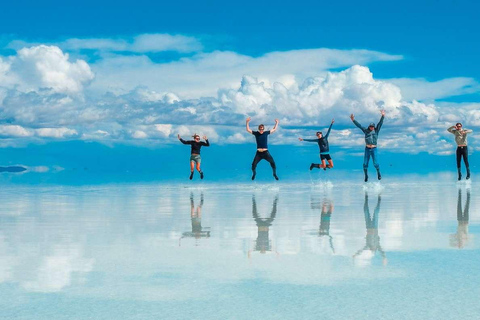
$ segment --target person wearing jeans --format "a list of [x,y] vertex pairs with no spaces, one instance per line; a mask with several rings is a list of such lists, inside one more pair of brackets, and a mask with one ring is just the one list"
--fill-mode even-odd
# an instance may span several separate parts
[[354,114],[351,114],[350,118],[357,127],[360,128],[365,135],[365,141],[366,145],[365,149],[363,166],[365,177],[365,182],[369,181],[368,180],[368,168],[370,157],[372,158],[373,164],[377,171],[377,176],[378,180],[381,180],[381,176],[380,169],[377,158],[377,145],[378,135],[382,126],[385,115],[385,111],[382,109],[380,121],[376,125],[372,122],[368,127],[369,128],[362,127],[362,125],[355,120]]
[[458,176],[458,180],[460,181],[462,177],[461,170],[461,160],[463,156],[463,158],[467,173],[466,180],[470,179],[470,173],[468,157],[467,136],[468,134],[474,132],[469,129],[463,129],[461,123],[458,123],[454,126],[452,126],[446,130],[455,135],[455,141],[457,144],[456,156]]

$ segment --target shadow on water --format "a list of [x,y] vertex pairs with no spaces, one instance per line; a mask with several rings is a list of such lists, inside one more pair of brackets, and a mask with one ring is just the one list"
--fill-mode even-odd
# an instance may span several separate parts
[[[254,251],[259,252],[262,254],[266,254],[268,252],[274,252],[278,254],[272,247],[269,236],[269,231],[272,224],[276,216],[277,211],[278,197],[278,193],[274,199],[271,212],[269,218],[262,218],[258,212],[256,200],[255,195],[252,196],[252,215],[256,223],[257,229],[257,238],[255,244]],[[248,253],[248,257],[252,256],[251,255],[251,249]]]
[[470,238],[468,232],[469,217],[470,197],[470,189],[466,189],[466,201],[464,209],[462,211],[462,191],[459,187],[458,191],[457,208],[457,220],[458,224],[456,233],[450,235],[450,245],[457,248],[461,249],[468,245]]
[[[179,247],[181,244],[181,239],[186,238],[193,238],[197,240],[203,238],[210,238],[210,227],[202,227],[201,221],[202,217],[202,207],[204,203],[204,196],[202,191],[200,198],[200,203],[195,207],[194,197],[193,193],[190,193],[190,207],[191,227],[191,231],[181,233],[183,234],[179,241]],[[195,245],[198,246],[198,241],[196,241]]]
[[0,173],[3,172],[17,173],[26,171],[27,169],[25,167],[19,166],[10,166],[8,167],[0,167]]
[[380,238],[378,232],[378,226],[380,209],[381,201],[381,194],[378,194],[377,199],[377,203],[372,216],[370,212],[369,205],[369,201],[368,192],[365,192],[364,205],[364,214],[366,229],[366,242],[365,246],[356,252],[353,256],[355,264],[362,266],[370,264],[372,259],[373,259],[378,251],[382,257],[382,263],[385,267],[388,261],[385,253],[380,244]]

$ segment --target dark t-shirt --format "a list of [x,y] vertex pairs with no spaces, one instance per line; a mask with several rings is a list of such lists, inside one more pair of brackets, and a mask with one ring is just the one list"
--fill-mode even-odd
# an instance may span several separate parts
[[205,142],[199,141],[201,142],[197,142],[193,140],[186,141],[182,139],[179,140],[184,144],[188,144],[191,145],[191,154],[200,154],[200,150],[202,146],[208,146],[210,145],[208,140],[205,140]]
[[254,131],[251,133],[255,136],[257,145],[257,149],[266,149],[268,148],[267,144],[268,138],[269,133],[270,135],[270,131],[264,131],[261,135],[258,131]]

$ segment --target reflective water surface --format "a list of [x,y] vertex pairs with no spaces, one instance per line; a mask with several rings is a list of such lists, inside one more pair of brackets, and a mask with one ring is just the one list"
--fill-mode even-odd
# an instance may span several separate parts
[[479,318],[480,275],[479,224],[480,191],[477,184],[459,184],[449,181],[403,181],[365,184],[356,181],[259,184],[136,184],[89,186],[31,186],[5,185],[0,191],[0,319],[347,319],[440,319]]

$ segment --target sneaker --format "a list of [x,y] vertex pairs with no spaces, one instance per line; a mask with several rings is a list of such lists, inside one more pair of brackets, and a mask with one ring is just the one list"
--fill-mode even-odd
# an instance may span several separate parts
[[191,172],[189,179],[192,180],[193,178],[194,172]]
[[313,164],[312,162],[309,169],[312,170],[315,166],[314,162]]
[[252,176],[251,180],[255,180],[256,175],[255,172]]
[[365,177],[364,181],[367,182],[368,182],[368,175],[365,175]]
[[380,172],[379,171],[377,177],[378,175],[378,180],[382,180],[380,179],[382,178]]
[[273,174],[274,178],[277,180],[279,180],[278,176],[275,174]]
[[200,172],[200,178],[203,179],[204,177],[204,173],[202,172],[204,171]]

